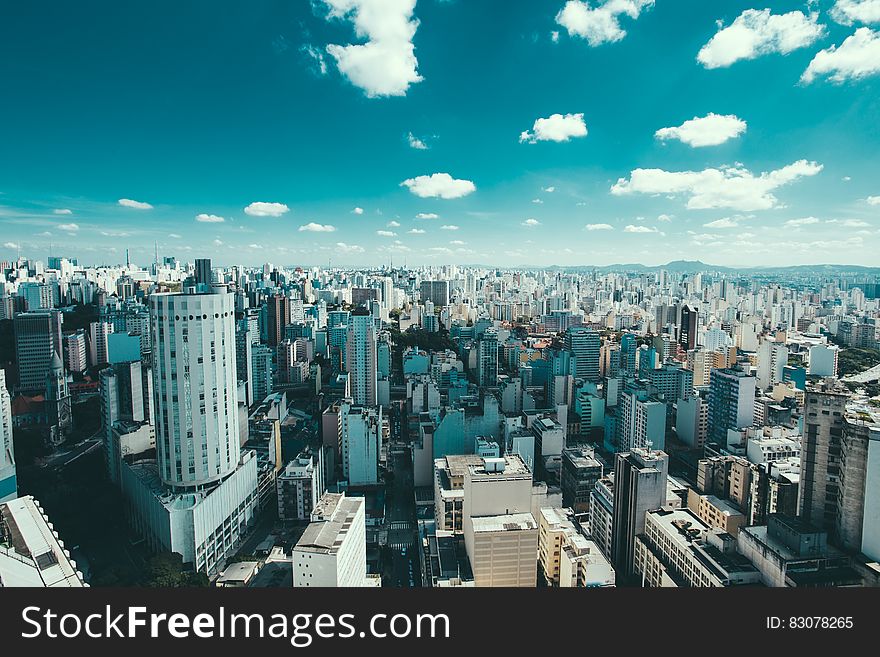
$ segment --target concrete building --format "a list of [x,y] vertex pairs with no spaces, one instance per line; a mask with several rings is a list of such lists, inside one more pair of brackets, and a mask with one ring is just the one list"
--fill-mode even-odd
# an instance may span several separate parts
[[591,499],[589,513],[589,534],[602,552],[607,558],[611,558],[613,539],[614,502],[614,492],[613,471],[599,480],[591,493]]
[[562,453],[561,484],[564,506],[572,509],[577,514],[589,512],[592,492],[596,484],[603,475],[603,467],[595,457],[593,450],[584,447],[564,449]]
[[722,530],[712,529],[688,509],[669,510],[659,509],[646,513],[645,532],[636,538],[635,549],[635,572],[644,587],[724,587],[738,585],[753,585],[760,582],[761,574],[747,559],[737,553],[735,538]]
[[101,401],[102,427],[105,461],[110,481],[119,485],[121,462],[130,456],[136,455],[155,447],[154,417],[152,411],[152,376],[139,360],[111,365],[99,372],[99,390]]
[[552,586],[564,588],[606,587],[615,585],[615,575],[613,569],[596,544],[583,535],[574,521],[574,514],[570,509],[544,507],[539,510],[539,561],[546,581]]
[[717,528],[735,537],[739,534],[739,528],[745,525],[747,519],[741,511],[728,502],[713,495],[701,494],[692,489],[688,489],[687,508],[703,522],[708,526]]
[[566,350],[572,354],[572,374],[576,377],[591,381],[596,381],[600,379],[599,369],[601,336],[595,330],[587,327],[569,327],[565,333],[564,345]]
[[30,588],[59,587],[79,588],[85,586],[82,573],[77,570],[77,566],[40,505],[31,495],[0,502],[0,588],[26,587]]
[[89,323],[89,362],[90,366],[95,367],[109,362],[109,336],[114,330],[113,324],[101,321]]
[[379,482],[379,459],[382,441],[382,407],[368,407],[357,405],[350,400],[345,400],[340,406],[338,421],[339,450],[341,457],[343,475],[351,487],[376,486]]
[[351,313],[350,322],[346,331],[345,354],[345,367],[350,377],[350,385],[351,395],[355,404],[363,406],[375,406],[378,402],[377,337],[374,318],[366,308],[358,308]]
[[80,329],[72,333],[63,336],[64,352],[64,362],[67,370],[72,373],[81,374],[88,368],[88,361],[87,338],[84,329]]
[[121,465],[120,478],[132,525],[153,549],[177,552],[196,570],[210,575],[218,571],[242,543],[259,507],[257,454],[251,450],[242,453],[236,379],[234,300],[223,285],[206,292],[155,294],[150,297],[154,352],[153,356],[154,396],[157,460],[141,460]]
[[17,480],[13,439],[13,428],[10,397],[5,380],[5,371],[0,367],[0,503],[13,499],[17,496]]
[[312,512],[324,492],[324,486],[323,467],[320,449],[314,454],[307,448],[286,465],[277,477],[278,516],[281,521],[302,521],[310,519]]
[[45,310],[16,314],[13,325],[15,334],[16,358],[19,375],[18,389],[27,392],[44,392],[51,363],[54,355],[63,353],[62,334],[61,330],[62,316],[58,310]]
[[293,584],[294,588],[317,587],[353,587],[376,586],[375,578],[369,578],[367,572],[366,547],[365,508],[364,499],[335,493],[324,493],[311,515],[311,521],[306,530],[293,549]]
[[713,370],[708,401],[708,440],[724,445],[727,441],[727,431],[732,430],[739,430],[753,425],[754,417],[756,379],[741,369],[726,368]]
[[661,508],[666,504],[667,488],[668,456],[663,452],[638,447],[630,452],[618,453],[615,464],[612,551],[612,563],[618,576],[625,581],[633,575],[633,553],[636,537],[644,532],[646,512]]

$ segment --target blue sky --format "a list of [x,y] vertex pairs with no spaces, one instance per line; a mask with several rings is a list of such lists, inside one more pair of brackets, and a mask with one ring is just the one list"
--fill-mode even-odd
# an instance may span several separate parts
[[187,259],[208,254],[221,264],[377,264],[387,262],[519,265],[658,264],[685,257],[723,265],[837,263],[880,264],[880,0],[760,3],[698,0],[544,0],[254,0],[250,2],[46,2],[6,3],[0,18],[0,257],[66,255],[94,264],[119,262],[128,246],[135,261],[148,264],[158,241],[160,253]]

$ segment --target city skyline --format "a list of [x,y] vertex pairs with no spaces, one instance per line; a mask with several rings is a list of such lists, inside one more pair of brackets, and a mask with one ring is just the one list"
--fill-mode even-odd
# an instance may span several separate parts
[[156,252],[186,261],[206,253],[219,265],[277,263],[348,267],[407,262],[408,266],[455,264],[539,268],[641,263],[652,268],[675,260],[702,261],[721,268],[829,264],[878,266],[880,181],[877,76],[880,71],[880,17],[867,1],[835,0],[772,3],[729,2],[722,8],[690,1],[506,3],[502,14],[490,4],[443,0],[316,0],[311,3],[258,2],[216,13],[208,5],[119,7],[101,1],[41,13],[34,5],[9,8],[0,32],[0,80],[10,99],[0,110],[5,156],[0,162],[0,259],[70,255],[91,264],[152,261]]

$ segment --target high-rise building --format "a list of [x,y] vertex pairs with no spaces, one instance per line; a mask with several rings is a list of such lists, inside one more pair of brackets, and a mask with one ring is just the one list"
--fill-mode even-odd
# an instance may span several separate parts
[[52,445],[59,445],[65,440],[73,425],[72,402],[70,395],[66,376],[59,353],[55,353],[51,361],[49,373],[47,374],[46,385],[45,406],[47,421],[50,428],[49,441]]
[[837,345],[814,345],[809,348],[808,374],[813,376],[832,377],[836,377],[838,373],[838,365],[840,349]]
[[445,280],[425,280],[420,282],[420,298],[423,304],[428,301],[439,307],[449,306],[449,282]]
[[4,369],[0,368],[0,503],[15,498],[17,494],[17,483],[14,448],[13,443],[13,429],[10,396],[6,386]]
[[283,340],[285,328],[290,322],[290,298],[282,294],[276,294],[268,299],[266,309],[266,319],[267,341],[270,346],[275,347]]
[[157,460],[144,459],[120,464],[120,478],[133,529],[142,535],[151,549],[181,553],[184,563],[209,575],[217,572],[242,543],[259,506],[257,460],[255,451],[241,452],[236,377],[234,296],[223,286],[214,286],[210,292],[197,292],[195,286],[182,293],[155,293],[150,298],[154,352],[153,367],[153,394]]
[[763,390],[770,388],[783,380],[783,369],[787,365],[788,355],[788,349],[784,343],[764,339],[759,346],[757,356],[758,360],[757,373],[757,385]]
[[72,333],[63,336],[64,352],[64,362],[68,371],[72,373],[82,374],[88,367],[87,352],[87,339],[85,331],[82,328]]
[[378,465],[382,434],[382,414],[381,407],[366,407],[352,404],[350,399],[341,404],[338,417],[339,427],[339,449],[341,454],[343,474],[350,486],[373,486],[379,483]]
[[589,512],[592,491],[603,473],[602,467],[590,448],[565,448],[562,453],[561,482],[563,501],[564,506],[572,509],[576,514]]
[[196,284],[210,287],[213,280],[211,259],[207,258],[203,259],[195,259],[194,266],[194,276]]
[[628,452],[617,453],[616,459],[614,481],[613,525],[612,534],[611,559],[618,577],[625,579],[630,578],[633,574],[635,538],[644,533],[646,512],[661,508],[665,505],[667,494],[668,457],[664,452],[640,448]]
[[307,448],[284,467],[277,477],[278,517],[283,521],[309,520],[313,511],[324,492],[323,479],[323,463],[321,457],[322,449],[313,452]]
[[109,336],[114,330],[113,325],[107,322],[91,322],[89,328],[89,360],[90,366],[95,367],[109,362],[108,353],[108,346]]
[[576,377],[596,382],[600,377],[599,370],[600,336],[594,329],[583,327],[569,327],[565,334],[565,347],[572,355],[572,374]]
[[697,344],[698,312],[694,306],[684,304],[681,308],[681,315],[679,327],[679,338],[678,343],[683,350],[688,351],[695,349]]
[[497,385],[498,377],[498,362],[499,347],[497,331],[493,328],[487,328],[477,342],[477,370],[476,374],[477,384],[482,387]]
[[345,365],[350,377],[351,394],[355,404],[363,406],[375,406],[378,402],[377,335],[372,315],[364,308],[359,308],[352,312],[346,334],[345,353]]
[[118,485],[122,460],[155,447],[152,409],[152,377],[148,368],[144,368],[141,361],[134,361],[114,364],[102,370],[99,375],[99,388],[101,400],[102,426],[106,467],[110,481]]
[[739,368],[724,368],[713,370],[711,380],[708,401],[708,432],[707,439],[718,444],[726,444],[729,430],[739,430],[753,425],[754,417],[756,379]]
[[62,332],[61,333],[62,315],[58,310],[46,310],[17,314],[14,319],[14,327],[16,346],[16,361],[19,372],[19,389],[28,392],[44,392],[50,365],[54,355],[63,353]]

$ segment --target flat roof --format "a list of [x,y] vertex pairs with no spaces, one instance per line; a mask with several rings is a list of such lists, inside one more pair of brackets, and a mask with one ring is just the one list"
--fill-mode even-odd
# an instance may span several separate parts
[[531,513],[518,513],[505,515],[478,517],[472,518],[473,529],[474,533],[518,531],[537,530],[537,524]]

